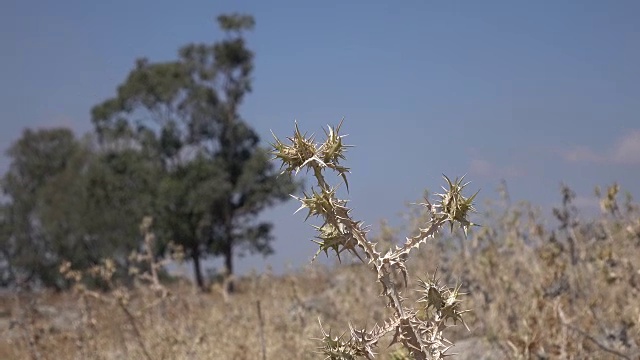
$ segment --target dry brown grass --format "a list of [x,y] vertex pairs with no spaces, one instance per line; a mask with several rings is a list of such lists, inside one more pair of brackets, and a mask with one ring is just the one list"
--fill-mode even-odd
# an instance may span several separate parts
[[[132,325],[127,314],[116,302],[108,300],[117,297],[110,293],[84,299],[78,294],[69,293],[61,294],[43,293],[36,295],[24,295],[18,308],[14,299],[5,298],[3,303],[16,321],[26,320],[28,329],[15,325],[10,329],[4,328],[0,352],[1,359],[68,359],[89,358],[96,359],[147,358],[146,351],[151,359],[263,359],[262,333],[264,338],[264,350],[266,359],[283,358],[310,359],[317,358],[313,351],[318,344],[312,339],[318,336],[318,315],[326,324],[338,327],[347,315],[356,322],[369,318],[372,304],[367,304],[372,297],[367,289],[351,286],[363,282],[358,278],[367,273],[356,267],[346,267],[334,273],[317,265],[299,273],[276,277],[266,273],[239,279],[237,292],[227,302],[220,292],[203,293],[183,281],[169,287],[172,294],[159,301],[157,294],[144,288],[130,290],[127,308],[134,318],[136,329]],[[346,304],[341,301],[348,298],[364,299],[362,303]],[[87,301],[90,314],[86,314],[78,304]],[[36,301],[32,309],[24,309],[29,298]],[[36,351],[27,344],[32,337]],[[257,309],[258,303],[261,310],[261,318]]]
[[[394,309],[384,308],[389,299],[380,296],[382,289],[370,267],[357,261],[328,268],[315,264],[287,275],[255,274],[237,279],[237,292],[229,295],[215,289],[210,293],[202,293],[182,279],[169,284],[160,284],[151,256],[134,255],[147,271],[135,270],[137,282],[131,287],[112,281],[113,263],[108,261],[83,275],[66,265],[61,270],[77,283],[69,293],[20,293],[0,297],[0,359],[313,359],[324,358],[316,350],[323,345],[317,319],[335,335],[350,333],[349,323],[360,329],[369,329],[394,315]],[[447,336],[465,359],[640,359],[640,207],[629,197],[620,201],[618,186],[614,184],[601,196],[602,214],[593,220],[582,217],[573,206],[574,195],[569,188],[562,188],[563,205],[554,211],[560,225],[550,225],[530,203],[511,205],[507,201],[487,205],[482,228],[470,232],[468,238],[441,233],[421,246],[406,262],[410,287],[416,287],[418,277],[425,280],[435,273],[447,284],[462,283],[464,308],[473,310],[464,316],[471,332],[460,326],[447,329]],[[429,212],[413,211],[408,228],[395,230],[384,225],[376,241],[381,249],[404,241],[399,235],[405,229],[410,237],[419,232]],[[409,359],[399,346],[385,348],[392,338],[386,334],[382,339],[377,357],[385,359]],[[86,288],[82,280],[87,276],[99,277],[108,291],[98,292]],[[152,253],[153,238],[148,220],[142,228],[146,236],[147,252]],[[421,293],[403,292],[406,302],[416,302]]]
[[630,197],[619,203],[619,188],[614,183],[601,199],[602,214],[593,220],[583,217],[572,204],[575,194],[567,187],[562,187],[563,205],[554,210],[559,226],[550,226],[540,214],[540,210],[526,202],[507,206],[495,204],[488,207],[487,225],[472,235],[469,240],[442,238],[428,245],[423,253],[427,259],[416,264],[415,273],[431,271],[433,265],[439,264],[448,281],[460,278],[469,296],[465,305],[473,311],[466,319],[472,329],[472,336],[482,337],[491,341],[505,359],[640,359],[640,241],[640,207]]
[[[385,318],[380,290],[371,280],[371,271],[361,265],[343,265],[327,268],[314,264],[303,270],[283,276],[257,274],[239,279],[237,292],[226,301],[221,292],[201,293],[190,284],[180,281],[168,286],[171,294],[163,299],[145,284],[130,290],[128,307],[135,318],[139,334],[134,331],[126,314],[116,303],[87,297],[89,314],[80,306],[81,298],[78,293],[20,295],[19,304],[14,296],[1,297],[0,312],[3,316],[0,359],[123,359],[144,359],[143,343],[152,359],[317,359],[318,316],[326,327],[347,331],[347,320],[362,328]],[[473,311],[465,318],[472,332],[454,328],[450,336],[456,343],[465,338],[484,338],[494,342],[491,358],[552,359],[639,359],[640,285],[640,217],[636,209],[613,216],[607,215],[572,227],[575,238],[577,263],[572,265],[566,235],[569,229],[552,232],[540,228],[542,218],[526,203],[492,214],[494,224],[472,233],[466,243],[466,255],[455,240],[443,236],[421,248],[418,256],[409,261],[410,273],[429,274],[437,270],[446,282],[461,280],[466,291],[465,306]],[[392,242],[397,231],[386,229],[386,240]],[[379,358],[391,358],[389,352],[383,352]],[[262,320],[258,315],[257,302],[261,308]],[[264,355],[260,333],[264,336]],[[101,296],[113,298],[108,292]]]

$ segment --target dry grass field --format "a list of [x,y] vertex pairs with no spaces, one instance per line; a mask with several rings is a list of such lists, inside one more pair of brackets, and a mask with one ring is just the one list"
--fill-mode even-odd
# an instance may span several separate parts
[[[590,220],[581,218],[572,206],[572,191],[564,189],[564,205],[555,211],[560,225],[546,225],[536,209],[527,203],[509,206],[487,205],[487,217],[480,222],[486,225],[470,232],[468,239],[446,233],[423,245],[409,261],[409,288],[417,287],[417,277],[424,279],[436,275],[444,284],[462,284],[464,316],[469,332],[462,326],[450,327],[445,335],[454,345],[448,352],[464,359],[640,359],[640,212],[633,200],[619,201],[617,187],[613,186],[602,197],[602,216]],[[177,280],[158,287],[143,279],[132,287],[113,286],[111,291],[94,293],[79,286],[69,293],[5,294],[0,299],[0,359],[320,359],[324,356],[316,352],[322,333],[318,321],[335,336],[349,333],[349,323],[360,329],[382,322],[389,314],[373,271],[356,261],[348,262],[330,268],[315,264],[283,276],[275,276],[268,273],[250,275],[237,280],[237,291],[226,297],[215,283],[210,293],[202,293],[186,282]],[[399,346],[387,348],[383,338],[376,359],[409,359]],[[379,246],[388,246],[401,238],[401,230],[384,227],[378,238]],[[413,228],[419,224],[422,213],[411,213]],[[414,292],[402,292],[410,299]]]

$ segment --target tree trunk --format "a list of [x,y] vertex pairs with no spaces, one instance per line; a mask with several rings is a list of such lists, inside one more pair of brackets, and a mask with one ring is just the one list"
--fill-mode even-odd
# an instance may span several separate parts
[[226,273],[226,278],[225,280],[227,293],[233,293],[235,289],[233,279],[233,257],[232,244],[228,243],[224,250],[225,263]]
[[202,291],[207,290],[205,286],[204,278],[202,273],[199,250],[195,249],[192,249],[192,256],[194,268],[194,272],[196,280],[198,286]]

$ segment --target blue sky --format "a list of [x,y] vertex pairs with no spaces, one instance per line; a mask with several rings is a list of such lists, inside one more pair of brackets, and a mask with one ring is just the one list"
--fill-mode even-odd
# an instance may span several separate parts
[[[436,189],[442,184],[441,173],[454,177],[466,173],[472,189],[481,188],[481,199],[493,198],[500,179],[507,179],[513,200],[529,200],[547,209],[559,201],[559,182],[566,182],[577,191],[581,207],[594,209],[593,187],[617,181],[637,197],[640,176],[640,1],[423,1],[169,1],[62,1],[4,0],[0,17],[0,148],[7,149],[25,127],[69,126],[80,134],[91,130],[89,108],[115,94],[116,87],[132,68],[136,58],[146,56],[152,61],[175,59],[178,47],[191,42],[213,42],[221,36],[213,20],[217,14],[234,11],[251,13],[256,19],[256,30],[247,37],[256,54],[254,90],[240,111],[268,142],[271,130],[282,137],[291,135],[295,118],[303,129],[321,134],[323,125],[338,123],[343,116],[347,143],[354,144],[347,165],[353,168],[350,180],[353,215],[371,224],[387,217],[395,225],[407,202],[418,200],[425,188]],[[302,213],[291,215],[298,205],[292,201],[265,214],[276,224],[276,255],[263,260],[254,256],[240,262],[241,271],[270,264],[277,270],[306,263],[316,248],[309,240],[314,234]],[[5,170],[9,160],[1,157],[0,170]]]

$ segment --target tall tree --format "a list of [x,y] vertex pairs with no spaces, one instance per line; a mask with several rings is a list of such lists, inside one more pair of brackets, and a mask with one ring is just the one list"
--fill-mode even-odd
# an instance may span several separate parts
[[118,87],[117,96],[93,107],[92,120],[104,146],[136,150],[155,156],[162,167],[159,196],[162,207],[158,210],[161,233],[183,246],[193,261],[196,280],[201,287],[205,286],[200,260],[209,255],[224,257],[226,269],[230,273],[234,272],[233,253],[242,250],[265,254],[271,253],[271,224],[258,221],[257,217],[264,209],[288,198],[287,194],[294,191],[296,184],[286,177],[278,178],[265,149],[259,146],[259,137],[240,115],[238,110],[246,94],[250,92],[254,53],[246,47],[244,32],[253,29],[255,23],[252,16],[233,14],[218,16],[218,24],[226,35],[223,40],[210,44],[190,44],[180,49],[178,61],[150,63],[147,59],[139,59],[123,84]]

